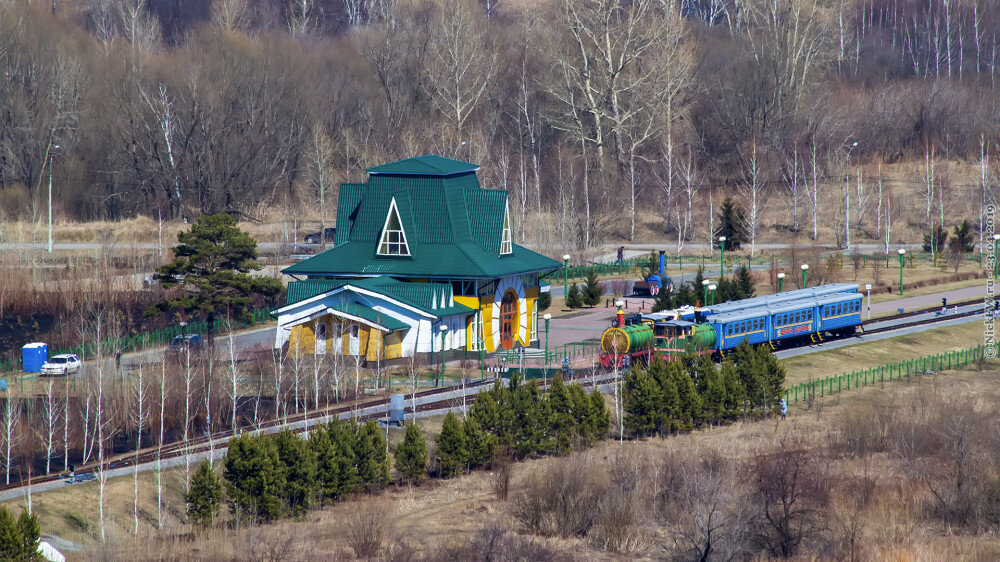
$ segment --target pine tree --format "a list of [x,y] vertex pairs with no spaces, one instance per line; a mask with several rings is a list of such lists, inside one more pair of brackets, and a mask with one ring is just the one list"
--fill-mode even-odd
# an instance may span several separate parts
[[273,440],[269,438],[249,435],[242,435],[230,439],[228,451],[224,460],[226,488],[232,511],[238,517],[251,523],[272,521],[281,516],[285,502],[282,497],[285,487],[285,479],[284,466],[279,459],[277,448]]
[[407,481],[416,482],[422,479],[426,474],[429,455],[426,441],[418,428],[413,422],[409,422],[406,427],[403,441],[395,448],[395,468]]
[[720,228],[717,235],[726,237],[725,246],[725,250],[739,250],[742,244],[748,242],[747,223],[745,210],[733,201],[732,198],[727,196],[722,203],[719,216],[720,222]]
[[549,408],[551,413],[549,417],[550,433],[555,439],[555,452],[561,456],[571,452],[574,433],[574,422],[571,411],[571,402],[569,393],[563,382],[561,375],[557,374],[553,379],[548,396]]
[[654,379],[649,372],[637,367],[633,367],[626,376],[624,384],[624,429],[630,435],[638,437],[652,436],[659,431],[661,425],[663,397],[661,388]]
[[0,560],[28,561],[40,559],[38,549],[40,528],[37,516],[24,510],[16,520],[6,506],[0,506]]
[[736,282],[740,289],[740,299],[751,298],[755,296],[755,283],[751,271],[745,266],[740,266],[736,271]]
[[322,497],[336,500],[355,490],[358,482],[354,451],[355,437],[352,429],[345,424],[336,420],[310,431],[309,446],[316,453],[317,463],[317,480]]
[[387,443],[383,434],[379,429],[375,421],[369,420],[363,424],[355,425],[356,440],[354,449],[358,478],[361,485],[369,492],[388,485],[391,479]]
[[491,462],[495,439],[492,435],[484,431],[474,418],[468,417],[463,421],[463,430],[466,436],[467,462],[468,469],[473,469],[485,467]]
[[192,478],[189,490],[185,497],[186,505],[186,513],[191,523],[206,527],[214,525],[223,498],[222,481],[212,469],[208,461],[203,461]]
[[589,425],[591,429],[591,434],[594,441],[601,441],[607,438],[611,427],[611,420],[610,413],[607,409],[603,394],[596,388],[590,393],[591,407],[589,414]]
[[548,309],[551,305],[551,292],[540,292],[536,300],[536,304],[538,312],[543,312]]
[[567,387],[570,406],[570,414],[575,434],[580,442],[587,446],[593,445],[596,441],[593,416],[592,412],[593,406],[590,399],[582,387],[578,384],[572,384]]
[[435,441],[435,447],[437,466],[440,476],[446,478],[454,476],[460,473],[467,463],[468,456],[466,435],[453,412],[449,412],[444,419],[442,430]]
[[693,428],[695,417],[701,413],[701,401],[694,384],[689,375],[683,368],[680,362],[675,360],[668,364],[668,374],[677,394],[676,423],[676,430],[684,432],[689,431]]
[[587,273],[585,285],[582,292],[582,298],[585,305],[593,307],[600,304],[603,294],[603,290],[597,279],[597,274],[594,268],[590,268]]
[[945,248],[949,234],[943,226],[939,225],[928,234],[923,234],[923,243],[922,248],[924,252],[932,252],[932,246],[935,253],[941,253]]
[[720,374],[714,362],[708,355],[701,355],[695,365],[697,391],[701,399],[701,411],[700,418],[705,422],[713,424],[721,423],[724,419],[726,398],[725,387]]
[[746,391],[742,383],[732,360],[727,359],[722,365],[720,371],[720,378],[725,392],[723,405],[724,420],[729,421],[733,421],[739,418],[745,410],[746,398]]
[[548,402],[539,389],[536,381],[532,380],[525,384],[519,384],[511,394],[510,407],[512,430],[512,444],[516,453],[520,458],[524,458],[552,452],[555,448],[555,441],[549,433],[549,418],[551,411]]
[[580,308],[583,304],[583,300],[580,293],[580,290],[576,283],[570,285],[565,296],[565,305],[570,309]]
[[20,560],[37,560],[41,558],[39,555],[38,550],[40,535],[40,525],[37,516],[33,513],[29,514],[27,510],[22,510],[17,520],[16,525],[20,535],[21,556]]
[[278,451],[279,459],[283,466],[286,477],[283,495],[291,515],[299,516],[303,514],[312,506],[315,494],[318,490],[317,481],[317,454],[309,447],[308,443],[288,430],[283,430],[276,436],[275,441]]

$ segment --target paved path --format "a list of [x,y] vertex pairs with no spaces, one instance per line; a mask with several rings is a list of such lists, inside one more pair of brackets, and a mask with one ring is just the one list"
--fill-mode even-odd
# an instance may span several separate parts
[[[983,279],[982,284],[964,288],[918,296],[908,297],[875,303],[871,305],[872,314],[876,315],[897,312],[897,309],[911,310],[917,308],[927,308],[932,306],[941,305],[941,298],[947,298],[950,303],[985,297],[987,290],[987,280]],[[862,285],[861,292],[865,292]]]

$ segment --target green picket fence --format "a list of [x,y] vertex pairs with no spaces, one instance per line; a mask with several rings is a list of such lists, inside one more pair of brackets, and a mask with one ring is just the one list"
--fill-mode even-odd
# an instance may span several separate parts
[[[988,346],[982,345],[938,354],[928,355],[909,360],[886,364],[842,374],[804,382],[789,387],[785,393],[786,402],[790,404],[843,391],[901,379],[909,380],[911,376],[919,374],[959,368],[974,364],[990,357],[986,352],[991,346],[994,352],[1000,351],[1000,342]],[[995,352],[992,357],[997,357]]]

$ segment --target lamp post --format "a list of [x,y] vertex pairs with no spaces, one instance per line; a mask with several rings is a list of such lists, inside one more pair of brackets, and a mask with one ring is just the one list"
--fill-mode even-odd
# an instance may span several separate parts
[[802,264],[800,267],[802,271],[802,288],[806,288],[807,286],[807,273],[809,268],[809,264]]
[[49,173],[48,184],[48,253],[53,253],[53,205],[52,172],[52,151],[59,149],[61,145],[54,145],[49,155],[48,170]]
[[703,297],[702,302],[703,306],[707,306],[708,298],[708,287],[711,282],[707,279],[703,279],[701,283],[703,288]]
[[548,366],[549,360],[549,333],[550,321],[552,317],[550,313],[545,313],[543,317],[545,324],[545,365]]
[[724,259],[725,243],[727,239],[726,236],[719,236],[718,239],[720,247],[720,280],[724,275]]
[[900,296],[904,295],[903,294],[903,279],[904,257],[906,253],[906,250],[902,248],[898,250],[900,269],[899,292]]
[[568,266],[571,255],[567,254],[563,254],[564,268],[564,301],[568,293]]
[[447,325],[442,323],[439,328],[441,335],[441,350],[440,354],[441,360],[441,369],[439,381],[443,380],[445,372],[445,336],[448,329]]
[[778,274],[777,272],[778,286],[778,293],[784,292],[783,291],[783,284],[785,276],[785,273],[781,272],[779,272]]
[[186,328],[188,324],[184,321],[180,321],[178,324],[181,330],[181,334],[182,338],[180,344],[178,348],[178,354],[181,349],[189,349],[187,345],[186,336]]
[[714,284],[710,284],[708,287],[709,292],[711,301],[711,304],[714,305],[714,293],[718,285]]
[[1000,241],[1000,234],[993,234],[993,258],[994,268],[993,275],[994,281],[998,276],[998,264],[999,264],[997,251],[998,241]]

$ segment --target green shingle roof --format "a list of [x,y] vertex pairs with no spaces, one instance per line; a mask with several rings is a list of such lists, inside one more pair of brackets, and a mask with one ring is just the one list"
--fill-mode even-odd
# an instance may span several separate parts
[[349,282],[345,280],[317,279],[306,279],[308,280],[295,281],[289,282],[286,293],[286,306],[292,304],[326,293],[342,286]]
[[[428,277],[491,277],[556,269],[561,263],[514,244],[512,254],[499,255],[507,198],[506,191],[483,189],[479,184],[474,165],[429,154],[373,168],[367,182],[363,184],[342,183],[338,203],[336,245],[329,250],[286,268],[283,272],[293,275],[327,276],[348,275],[386,275]],[[376,254],[378,242],[392,199],[396,202],[410,252],[410,256],[380,256]]]
[[355,280],[337,280],[311,279],[289,282],[285,307],[286,306],[350,285],[350,286],[384,295],[437,317],[461,314],[472,314],[475,310],[460,304],[452,303],[450,285],[439,283],[424,283],[402,282],[389,277],[373,277]]
[[356,303],[349,303],[341,305],[332,306],[331,309],[353,316],[361,318],[385,328],[390,331],[393,331],[410,327],[409,325],[392,317]]
[[480,166],[431,154],[407,159],[370,168],[366,171],[371,174],[423,175],[434,176],[442,176],[476,171]]

